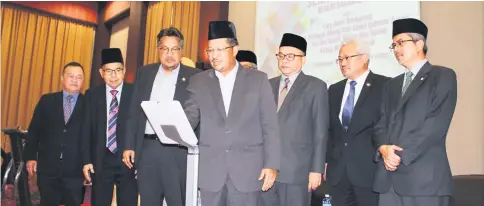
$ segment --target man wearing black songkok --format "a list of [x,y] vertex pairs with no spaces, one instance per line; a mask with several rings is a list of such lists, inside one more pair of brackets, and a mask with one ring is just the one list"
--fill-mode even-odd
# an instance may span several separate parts
[[247,50],[239,50],[236,57],[237,61],[245,68],[252,69],[257,69],[257,58],[254,52]]
[[446,138],[456,105],[457,95],[457,84],[455,72],[449,68],[430,64],[426,59],[427,47],[426,42],[428,31],[427,26],[418,19],[400,19],[393,22],[393,42],[390,47],[398,61],[405,69],[404,73],[389,81],[383,89],[380,120],[375,127],[375,136],[374,140],[377,150],[375,157],[377,167],[374,182],[374,190],[380,193],[379,206],[448,206],[452,188],[452,176],[446,150]]
[[302,69],[306,61],[307,42],[303,37],[289,33],[283,35],[277,55],[278,65],[282,75],[271,79],[270,81],[277,106],[281,141],[281,168],[274,187],[262,194],[262,202],[264,206],[309,206],[311,193],[321,184],[324,168],[329,121],[328,122],[329,113],[327,85],[324,81],[304,73]]
[[84,114],[83,137],[81,140],[83,168],[84,177],[93,184],[93,200],[92,204],[98,206],[106,206],[111,205],[114,185],[116,185],[116,198],[117,205],[124,206],[137,205],[138,195],[134,169],[126,167],[122,161],[123,142],[125,141],[126,135],[124,131],[127,120],[128,110],[131,100],[133,85],[124,81],[125,70],[123,57],[120,48],[108,48],[102,50],[102,63],[99,72],[105,82],[105,84],[92,88],[86,91],[86,110]]
[[190,123],[193,128],[200,127],[199,150],[200,148],[199,183],[201,198],[201,206],[257,206],[262,191],[266,191],[273,186],[280,163],[280,139],[277,121],[276,106],[272,94],[267,75],[263,72],[256,70],[243,68],[236,60],[238,48],[235,25],[227,21],[214,21],[209,23],[208,47],[206,51],[213,69],[207,70],[192,77],[188,86],[189,99],[185,104],[185,112]]

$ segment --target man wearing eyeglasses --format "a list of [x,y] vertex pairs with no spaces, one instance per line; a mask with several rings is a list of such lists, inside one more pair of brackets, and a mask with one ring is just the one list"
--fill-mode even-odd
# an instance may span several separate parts
[[93,184],[93,194],[92,205],[111,205],[114,185],[116,185],[116,198],[117,205],[123,206],[136,205],[138,196],[134,169],[127,168],[122,161],[122,153],[126,136],[123,128],[127,125],[127,117],[133,89],[133,85],[126,82],[124,82],[125,72],[123,57],[119,48],[102,49],[102,65],[99,71],[106,84],[92,88],[86,91],[86,111],[84,115],[83,133],[81,141],[84,177]]
[[283,75],[271,79],[270,83],[274,94],[273,99],[277,106],[281,141],[281,152],[278,154],[282,160],[278,178],[273,188],[263,193],[261,203],[265,206],[310,206],[311,192],[317,188],[321,183],[324,167],[328,129],[328,97],[327,86],[325,82],[312,76],[304,74],[302,69],[306,61],[306,54],[307,42],[303,37],[289,33],[285,33],[282,38],[277,56],[279,69]]
[[180,31],[173,27],[165,29],[162,29],[157,37],[157,47],[160,63],[151,64],[138,69],[134,84],[134,88],[132,100],[128,117],[129,117],[126,134],[126,146],[123,156],[123,161],[130,169],[136,167],[137,171],[138,189],[140,193],[140,205],[147,206],[161,205],[165,198],[167,205],[185,205],[186,170],[187,160],[187,148],[181,145],[166,145],[161,143],[158,138],[153,129],[154,125],[150,124],[140,105],[142,101],[169,101],[176,100],[183,104],[189,98],[186,89],[191,76],[200,70],[180,64],[184,43],[184,38]]
[[456,105],[457,95],[457,87],[456,74],[452,69],[430,64],[426,59],[427,48],[426,41],[428,30],[424,23],[416,19],[401,19],[393,21],[393,42],[391,47],[397,60],[405,69],[404,73],[389,81],[383,89],[380,121],[375,127],[375,142],[378,149],[375,158],[377,166],[374,182],[374,190],[380,193],[379,206],[412,206],[416,205],[435,206],[448,206],[452,189],[452,176],[446,152],[446,138]]
[[367,42],[352,39],[343,43],[340,48],[337,63],[345,79],[331,85],[329,89],[330,109],[330,122],[327,158],[327,168],[325,178],[328,182],[327,187],[332,198],[332,206],[378,206],[378,194],[373,191],[373,178],[376,167],[373,158],[376,149],[372,140],[374,126],[380,117],[381,92],[384,84],[389,78],[376,74],[369,70],[370,61],[369,57],[370,53]]
[[199,167],[199,184],[201,196],[201,206],[257,206],[262,191],[266,191],[273,186],[280,163],[280,145],[276,109],[268,79],[266,74],[257,70],[243,68],[235,59],[239,48],[234,24],[227,21],[213,21],[209,23],[208,47],[206,51],[213,69],[202,72],[193,77],[188,87],[190,97],[186,104],[185,112],[193,128],[200,126],[200,137],[199,148],[200,152]]

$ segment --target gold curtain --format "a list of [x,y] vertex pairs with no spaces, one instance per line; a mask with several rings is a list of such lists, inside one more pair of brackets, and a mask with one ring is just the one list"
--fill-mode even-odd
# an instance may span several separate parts
[[173,26],[179,29],[184,36],[184,51],[182,55],[194,61],[197,61],[199,24],[200,12],[200,2],[188,1],[181,1],[171,2],[164,1],[150,4],[147,12],[145,46],[144,53],[144,65],[159,62],[159,59],[156,48],[157,43],[156,41],[159,31],[164,28],[168,28],[169,26]]
[[[1,80],[2,128],[11,128],[20,127],[25,130],[29,125],[35,107],[42,94],[59,91],[61,90],[60,79],[63,66],[69,62],[76,61],[83,65],[85,73],[83,92],[89,85],[95,31],[93,27],[70,22],[20,9],[13,6],[3,4],[2,8],[1,57]],[[2,147],[9,152],[8,139],[2,136]]]

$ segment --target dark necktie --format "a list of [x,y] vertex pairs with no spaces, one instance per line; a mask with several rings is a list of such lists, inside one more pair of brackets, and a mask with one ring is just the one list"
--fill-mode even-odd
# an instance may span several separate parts
[[112,100],[110,105],[109,114],[108,126],[107,141],[107,148],[114,154],[115,154],[117,150],[116,133],[116,125],[118,113],[118,101],[116,96],[118,92],[117,90],[111,90],[110,92],[112,95]]
[[405,80],[402,90],[402,98],[403,96],[410,85],[412,80],[413,73],[410,71],[408,71],[405,75]]
[[64,117],[65,123],[67,123],[72,113],[73,109],[72,100],[73,102],[73,97],[72,95],[68,95],[67,97],[66,95],[66,103],[64,105]]
[[355,85],[358,83],[355,81],[351,81],[350,84],[350,90],[344,106],[343,108],[342,117],[342,124],[345,131],[348,131],[354,107],[355,87]]

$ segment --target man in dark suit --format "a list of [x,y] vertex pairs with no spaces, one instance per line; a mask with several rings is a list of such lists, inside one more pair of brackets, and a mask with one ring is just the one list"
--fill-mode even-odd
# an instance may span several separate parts
[[380,206],[413,206],[417,205],[434,206],[448,206],[452,188],[452,176],[446,152],[446,138],[456,105],[457,97],[457,83],[455,71],[445,67],[432,65],[426,59],[427,46],[426,41],[428,29],[424,23],[416,19],[400,19],[393,22],[393,42],[391,47],[399,63],[405,67],[405,72],[388,82],[383,89],[380,122],[375,126],[377,152],[375,158],[377,166],[374,182],[374,191],[381,193],[379,202]]
[[102,50],[102,67],[98,70],[106,83],[86,91],[86,110],[83,128],[82,149],[82,154],[84,167],[83,171],[85,178],[93,183],[93,205],[100,206],[110,206],[113,198],[113,185],[116,185],[116,199],[117,205],[126,206],[136,205],[138,197],[137,188],[134,170],[126,167],[122,162],[122,154],[124,143],[126,137],[123,129],[127,124],[127,116],[132,93],[132,84],[123,81],[125,73],[124,62],[120,49],[116,48],[111,48]]
[[41,197],[41,205],[60,205],[62,198],[67,206],[81,205],[82,200],[82,192],[83,182],[80,146],[83,116],[84,112],[84,97],[80,92],[84,79],[84,71],[82,65],[76,62],[71,62],[63,67],[61,78],[62,91],[43,95],[37,104],[30,125],[28,129],[27,140],[24,150],[27,170],[31,176],[37,173],[39,190]]
[[262,191],[268,190],[274,183],[280,164],[280,144],[276,108],[269,82],[266,74],[257,70],[243,68],[235,59],[238,49],[238,43],[234,24],[227,21],[213,21],[209,23],[208,46],[206,52],[214,69],[207,70],[192,77],[188,89],[190,98],[185,105],[185,110],[187,117],[193,128],[200,126],[200,137],[199,148],[200,152],[199,171],[199,183],[201,198],[201,205],[206,206],[257,206]]
[[158,43],[157,48],[161,63],[151,64],[138,69],[134,86],[132,101],[130,106],[129,117],[126,134],[126,146],[123,156],[123,161],[129,168],[133,168],[134,163],[137,170],[138,188],[140,195],[140,201],[141,205],[152,206],[162,204],[164,197],[168,205],[185,205],[186,183],[187,148],[181,145],[165,145],[160,142],[152,127],[156,126],[149,123],[145,114],[140,105],[142,101],[169,101],[176,100],[183,104],[189,98],[186,90],[190,77],[200,71],[194,68],[183,65],[180,63],[184,40],[183,36],[178,29],[171,27],[170,28],[161,30],[157,38]]
[[356,40],[349,40],[341,46],[337,60],[342,74],[346,79],[331,85],[329,89],[330,107],[330,124],[327,160],[327,180],[332,200],[332,205],[337,206],[378,206],[378,194],[373,191],[373,178],[376,166],[372,159],[376,149],[372,139],[374,126],[380,118],[381,91],[384,83],[390,78],[373,73],[369,69],[369,46],[364,42]]
[[285,206],[309,206],[311,194],[321,183],[326,153],[326,144],[328,132],[328,94],[326,82],[308,75],[301,71],[306,61],[306,54],[307,42],[303,37],[289,33],[285,33],[282,38],[277,56],[279,69],[283,75],[271,79],[270,83],[274,94],[274,100],[278,107],[278,118],[281,140],[281,162],[281,167],[274,187],[262,194],[262,205]]
[[236,60],[245,68],[252,69],[257,69],[257,58],[254,52],[247,50],[239,50],[236,56]]

